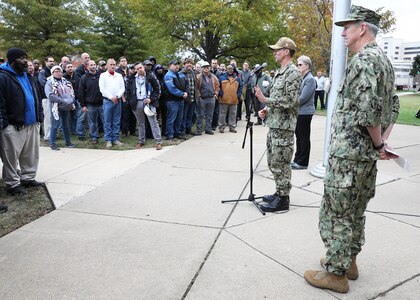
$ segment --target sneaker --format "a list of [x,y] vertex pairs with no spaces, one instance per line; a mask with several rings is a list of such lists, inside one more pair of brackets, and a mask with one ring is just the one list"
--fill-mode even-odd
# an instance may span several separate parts
[[0,205],[0,213],[2,213],[7,212],[8,208],[8,206],[1,204]]
[[144,145],[144,143],[137,143],[136,145],[136,149],[141,149]]
[[229,132],[236,133],[237,133],[237,130],[233,128],[231,128],[230,127]]
[[202,132],[198,131],[197,131],[193,134],[196,136],[201,136],[202,134]]
[[276,191],[274,194],[268,195],[264,195],[262,198],[263,202],[270,203],[274,201],[275,199],[279,197],[279,195]]
[[91,144],[95,145],[98,144],[98,139],[92,139],[91,142]]
[[106,144],[106,148],[108,149],[112,148],[112,143],[109,141],[107,141]]
[[294,162],[291,164],[291,169],[296,170],[301,170],[309,168],[306,166],[302,166]]
[[224,128],[220,128],[219,131],[220,133],[224,133]]
[[45,186],[45,183],[36,181],[37,180],[30,180],[28,181],[21,181],[21,185],[24,187],[28,188],[33,187],[41,187]]
[[66,143],[66,147],[69,148],[75,148],[76,146],[70,142],[71,143]]
[[215,134],[211,131],[205,131],[205,134],[212,135],[213,135]]
[[55,145],[57,144],[51,144],[50,146],[51,150],[57,151],[61,149]]
[[26,194],[26,190],[20,185],[19,185],[17,186],[16,186],[12,188],[7,189],[7,194],[9,194],[13,196],[20,194]]
[[161,150],[163,146],[161,145],[163,144],[157,144],[156,146],[156,150]]
[[113,142],[112,141],[113,145],[120,146],[125,145],[123,143],[118,140],[117,140]]

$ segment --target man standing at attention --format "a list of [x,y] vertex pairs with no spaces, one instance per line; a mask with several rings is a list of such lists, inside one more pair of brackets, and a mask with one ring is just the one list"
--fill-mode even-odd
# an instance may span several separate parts
[[22,49],[16,48],[12,48],[7,51],[7,63],[0,65],[0,112],[1,144],[0,151],[3,164],[3,178],[6,185],[7,193],[13,195],[22,194],[26,193],[24,187],[37,187],[43,184],[35,180],[38,167],[39,157],[39,147],[40,139],[39,134],[40,124],[43,120],[42,106],[40,100],[40,94],[37,90],[33,77],[27,75],[26,71],[28,59],[27,53]]
[[274,45],[268,46],[274,51],[273,54],[276,62],[280,67],[275,74],[270,86],[270,97],[265,97],[262,90],[257,86],[255,86],[255,94],[259,101],[267,106],[259,112],[259,116],[263,119],[267,118],[266,124],[270,128],[267,137],[267,159],[270,170],[273,173],[276,185],[276,192],[272,195],[267,195],[263,197],[263,201],[268,203],[260,206],[264,212],[287,211],[289,208],[289,195],[291,188],[291,168],[290,164],[292,159],[294,140],[294,134],[296,126],[299,103],[299,91],[302,79],[301,73],[292,61],[296,48],[294,41],[287,37],[283,37]]
[[121,118],[121,98],[125,91],[125,85],[124,80],[121,74],[115,72],[116,62],[114,59],[110,58],[107,62],[107,72],[105,72],[100,75],[99,84],[100,91],[103,97],[104,128],[104,137],[106,144],[106,148],[110,149],[113,145],[120,146],[124,144],[119,141],[120,124]]
[[326,269],[321,271],[306,271],[304,277],[313,286],[332,290],[344,294],[349,290],[348,279],[355,280],[359,277],[355,257],[360,253],[364,240],[365,212],[368,202],[374,197],[377,170],[375,162],[379,159],[389,159],[394,157],[384,151],[389,147],[386,142],[398,115],[399,106],[398,97],[394,97],[394,72],[391,63],[375,41],[378,30],[380,16],[373,11],[359,6],[352,6],[346,19],[334,24],[344,27],[342,34],[348,49],[355,54],[347,65],[343,80],[339,87],[332,120],[327,171],[324,181],[324,195],[321,205],[319,217],[319,228],[321,237],[327,249],[325,258],[321,258],[321,265]]

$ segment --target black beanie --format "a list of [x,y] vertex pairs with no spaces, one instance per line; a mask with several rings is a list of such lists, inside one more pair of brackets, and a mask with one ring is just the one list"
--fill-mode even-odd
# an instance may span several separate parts
[[27,56],[27,52],[26,54],[25,50],[18,48],[12,48],[7,51],[7,59],[9,64],[16,60],[18,58],[24,55]]

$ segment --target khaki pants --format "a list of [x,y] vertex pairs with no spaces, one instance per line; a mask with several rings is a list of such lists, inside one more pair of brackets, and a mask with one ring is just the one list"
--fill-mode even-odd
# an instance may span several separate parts
[[1,138],[1,144],[0,151],[3,164],[2,176],[7,188],[12,188],[18,186],[21,180],[26,181],[34,180],[36,175],[39,159],[39,146],[40,142],[39,131],[40,124],[36,123],[23,128],[18,131],[15,126],[10,125],[3,129],[0,134]]

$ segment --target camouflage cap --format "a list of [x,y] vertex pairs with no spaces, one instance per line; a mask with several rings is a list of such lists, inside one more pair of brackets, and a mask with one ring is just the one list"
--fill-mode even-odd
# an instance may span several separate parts
[[269,48],[273,50],[276,50],[284,48],[294,50],[296,50],[296,45],[292,39],[285,37],[281,37],[275,45],[269,45]]
[[349,14],[348,14],[346,19],[335,22],[335,25],[343,27],[347,22],[360,21],[364,21],[368,23],[370,23],[378,27],[379,27],[379,23],[381,16],[379,15],[375,12],[366,8],[360,6],[352,5]]

